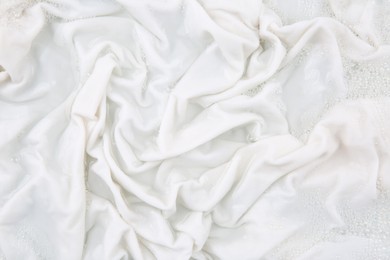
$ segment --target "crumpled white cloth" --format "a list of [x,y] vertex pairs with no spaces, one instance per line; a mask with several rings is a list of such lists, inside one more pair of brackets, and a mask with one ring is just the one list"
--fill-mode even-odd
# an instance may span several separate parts
[[56,260],[195,259],[257,259],[268,260],[297,259],[390,260],[390,2],[381,0],[263,0],[144,0],[0,0],[0,260],[52,259]]

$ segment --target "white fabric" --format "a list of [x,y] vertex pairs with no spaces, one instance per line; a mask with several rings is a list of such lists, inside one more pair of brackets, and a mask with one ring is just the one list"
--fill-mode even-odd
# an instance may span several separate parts
[[385,0],[243,0],[239,1],[225,0],[0,0],[0,260],[45,259],[65,260],[186,259],[254,259],[275,260],[284,259],[315,260],[319,259],[368,260],[390,259],[390,2]]

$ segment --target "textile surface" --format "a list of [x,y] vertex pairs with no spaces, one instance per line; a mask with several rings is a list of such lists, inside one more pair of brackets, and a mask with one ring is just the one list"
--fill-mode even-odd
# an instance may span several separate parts
[[191,259],[290,260],[386,260],[390,259],[390,2],[383,0],[59,0],[0,0],[0,260],[46,259],[61,260]]

